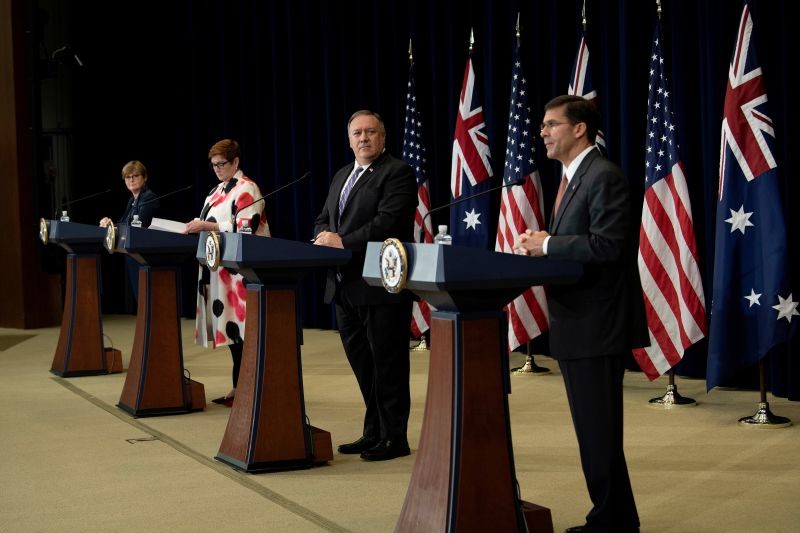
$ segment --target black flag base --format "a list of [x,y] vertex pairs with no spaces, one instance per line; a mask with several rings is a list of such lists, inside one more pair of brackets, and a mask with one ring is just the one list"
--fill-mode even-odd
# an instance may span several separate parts
[[546,375],[551,373],[551,369],[537,365],[534,360],[532,355],[526,355],[526,361],[523,366],[511,369],[511,373],[516,374]]
[[792,425],[790,418],[774,415],[770,410],[768,402],[760,402],[756,413],[751,416],[745,417],[739,419],[739,424],[745,427],[750,427],[760,429],[774,429],[787,427]]
[[676,407],[685,407],[696,406],[697,402],[691,398],[681,396],[678,392],[677,387],[674,383],[670,383],[667,387],[667,390],[663,396],[654,398],[649,401],[649,406],[658,408],[669,409]]

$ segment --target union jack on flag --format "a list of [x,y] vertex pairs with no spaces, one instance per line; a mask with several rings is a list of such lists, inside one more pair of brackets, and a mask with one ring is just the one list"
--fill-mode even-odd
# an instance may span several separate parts
[[635,349],[633,353],[639,365],[649,379],[653,380],[672,368],[682,359],[686,348],[706,335],[706,319],[703,287],[697,260],[697,253],[688,188],[675,137],[677,128],[671,108],[670,87],[667,74],[666,59],[662,52],[663,39],[660,20],[656,26],[650,63],[646,143],[645,189],[640,236],[638,262],[650,339],[650,347]]
[[[418,205],[416,210],[414,226],[414,242],[433,243],[432,224],[431,219],[427,215],[430,210],[430,198],[425,166],[426,164],[422,117],[417,107],[415,81],[415,66],[412,59],[409,71],[402,158],[414,169],[418,186]],[[430,308],[423,299],[413,304],[411,327],[412,336],[417,338],[430,328]]]
[[[519,235],[529,229],[536,231],[544,227],[543,207],[541,183],[535,160],[535,134],[528,99],[528,86],[522,70],[519,46],[515,46],[514,52],[508,128],[503,180],[505,186],[502,190],[495,251],[513,254],[513,245]],[[548,330],[548,315],[544,287],[536,286],[528,289],[509,304],[506,308],[508,319],[508,345],[510,351]]]
[[[467,197],[489,189],[489,178],[493,175],[490,160],[489,138],[485,132],[486,127],[471,55],[467,61],[459,103],[454,135],[451,170],[451,190],[453,201],[462,196]],[[487,217],[489,213],[489,194],[484,194],[452,206],[450,215],[453,243],[457,245],[488,248],[489,240]]]
[[[599,109],[599,104],[597,100],[597,93],[592,82],[591,71],[589,67],[589,59],[590,55],[586,39],[586,32],[582,31],[575,60],[573,66],[568,89],[568,94],[573,95],[580,96],[594,103]],[[599,146],[602,153],[606,155],[607,149],[606,142],[604,133],[598,129],[596,140],[596,144]]]
[[715,255],[711,320],[707,366],[707,390],[722,384],[739,370],[756,364],[775,346],[789,339],[798,321],[795,317],[799,315],[786,269],[786,235],[776,162],[774,155],[775,133],[767,107],[767,99],[762,73],[751,37],[754,27],[749,5],[745,3],[729,72],[722,124],[720,159],[720,174],[716,220]]

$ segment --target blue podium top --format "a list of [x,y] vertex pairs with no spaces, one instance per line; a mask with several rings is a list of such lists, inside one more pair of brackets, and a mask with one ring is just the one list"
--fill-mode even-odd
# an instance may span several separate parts
[[[253,283],[282,282],[294,282],[312,270],[346,264],[351,258],[350,250],[315,245],[305,242],[247,234],[223,232],[219,234],[220,252],[220,266],[235,270],[244,276],[247,281]],[[209,232],[202,232],[196,250],[196,257],[202,264],[206,265],[206,242]]]
[[[529,287],[539,285],[569,284],[578,280],[584,271],[578,262],[556,260],[503,253],[475,248],[450,245],[403,243],[408,259],[407,288],[438,309],[446,311],[472,311],[501,309]],[[369,242],[367,250],[367,257],[362,276],[370,285],[381,286],[380,253],[383,242]]]
[[156,265],[175,265],[194,255],[198,241],[198,234],[185,234],[131,226],[127,224],[118,224],[117,229],[117,241],[114,251],[128,254],[141,264]]
[[97,253],[101,251],[103,246],[103,241],[106,234],[106,230],[98,226],[94,225],[56,220],[47,220],[48,234],[48,242],[56,243],[66,250],[71,253]]

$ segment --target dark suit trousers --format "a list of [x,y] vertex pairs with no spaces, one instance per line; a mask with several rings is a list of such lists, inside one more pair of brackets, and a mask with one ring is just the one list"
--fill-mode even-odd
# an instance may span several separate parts
[[336,314],[340,336],[349,362],[357,380],[366,408],[362,435],[385,439],[406,441],[410,407],[410,392],[409,381],[410,367],[409,344],[411,309],[411,302],[387,305],[353,306],[345,296],[340,294],[336,306]]
[[593,507],[587,516],[587,531],[620,532],[638,531],[639,520],[633,495],[623,449],[623,398],[622,385],[624,374],[625,353],[611,356],[561,360],[559,364],[564,380],[571,413],[579,445],[582,468]]

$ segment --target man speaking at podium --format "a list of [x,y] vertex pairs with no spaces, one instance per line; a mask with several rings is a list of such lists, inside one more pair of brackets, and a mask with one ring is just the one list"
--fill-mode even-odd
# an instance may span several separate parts
[[578,442],[583,472],[593,507],[587,515],[585,525],[568,528],[567,532],[601,532],[630,533],[639,531],[639,521],[623,449],[623,381],[626,359],[632,348],[647,346],[649,342],[636,260],[637,243],[628,182],[621,170],[596,150],[595,141],[601,118],[594,104],[579,96],[559,96],[546,104],[541,131],[548,158],[560,161],[563,166],[562,178],[549,226],[549,232],[528,230],[519,237],[514,249],[526,254],[580,262],[585,272],[575,284],[547,287],[547,299],[550,316],[550,349],[562,373]]
[[357,380],[366,406],[362,436],[356,441],[338,446],[339,453],[356,454],[368,461],[386,460],[409,455],[407,429],[410,407],[409,375],[410,367],[408,344],[412,301],[411,293],[390,294],[381,287],[371,287],[362,278],[367,243],[392,237],[408,242],[413,240],[413,225],[417,201],[417,186],[413,171],[407,164],[385,152],[385,126],[379,114],[368,110],[359,110],[350,117],[347,129],[350,146],[355,156],[355,162],[345,166],[334,175],[324,207],[315,222],[315,244],[352,250],[351,262],[334,270],[329,270],[324,299],[326,303],[334,302],[339,333],[349,362]]

